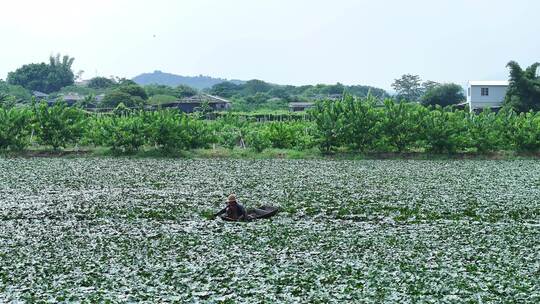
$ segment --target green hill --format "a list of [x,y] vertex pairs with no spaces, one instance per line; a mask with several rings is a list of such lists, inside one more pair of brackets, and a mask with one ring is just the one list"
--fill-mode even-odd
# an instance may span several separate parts
[[238,84],[244,83],[244,81],[236,80],[231,80],[219,78],[215,78],[208,76],[198,75],[200,76],[183,76],[169,73],[165,73],[161,71],[155,71],[152,73],[144,73],[137,76],[131,79],[140,85],[144,85],[155,84],[166,85],[174,87],[180,85],[186,85],[200,90],[210,88],[215,85],[222,82],[229,81]]

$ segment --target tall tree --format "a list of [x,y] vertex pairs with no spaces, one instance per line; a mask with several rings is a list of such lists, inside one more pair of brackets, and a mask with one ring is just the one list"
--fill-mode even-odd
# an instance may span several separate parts
[[143,106],[148,98],[146,91],[140,86],[136,84],[133,84],[129,81],[124,81],[125,85],[119,85],[119,87],[107,93],[104,98],[101,102],[101,107],[109,107],[111,108],[116,107],[120,104],[129,107],[138,107]]
[[36,64],[30,64],[24,65],[15,71],[8,74],[7,83],[14,85],[19,85],[29,90],[39,91],[47,93],[57,92],[63,87],[73,85],[75,76],[71,69],[74,59],[68,56],[60,57],[60,54],[49,57],[49,64],[42,63]]
[[254,94],[267,92],[272,89],[271,85],[265,82],[260,80],[255,79],[253,80],[247,81],[243,86],[243,90],[245,94],[250,95],[254,95]]
[[422,105],[439,105],[443,107],[455,104],[465,100],[465,96],[463,92],[463,89],[460,85],[452,83],[446,84],[438,84],[430,87],[426,92],[421,98]]
[[530,110],[536,111],[540,111],[540,78],[537,74],[537,70],[540,65],[540,63],[535,63],[526,69],[524,71],[516,61],[511,61],[506,65],[510,70],[510,78],[509,85],[505,99],[505,104],[520,112],[526,112]]
[[111,79],[104,77],[95,77],[91,79],[90,79],[87,86],[90,88],[95,89],[106,89],[112,87],[116,85],[116,82],[112,79]]
[[404,74],[400,79],[395,79],[391,86],[396,90],[399,99],[404,99],[411,102],[418,101],[421,96],[422,96],[423,92],[420,76],[411,74]]
[[57,56],[52,56],[52,54],[49,58],[50,66],[53,67],[60,67],[68,69],[71,69],[74,59],[66,55],[62,56],[62,60],[60,60],[61,56],[60,54],[55,55]]
[[424,92],[428,92],[427,91],[436,87],[441,84],[439,83],[434,81],[428,80],[424,82],[423,81],[422,85]]
[[220,96],[222,97],[229,98],[239,93],[241,90],[243,86],[235,84],[231,82],[223,82],[213,86],[209,91],[210,94]]

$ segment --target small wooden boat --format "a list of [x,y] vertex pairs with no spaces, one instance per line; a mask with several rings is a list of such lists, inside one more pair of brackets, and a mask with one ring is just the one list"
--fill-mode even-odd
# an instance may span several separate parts
[[[275,206],[264,205],[258,208],[248,209],[246,210],[247,216],[247,221],[259,219],[269,218],[278,213],[279,209],[279,208]],[[220,214],[221,219],[225,221],[238,221],[237,219],[233,219],[226,216],[226,214],[222,214],[221,216]]]

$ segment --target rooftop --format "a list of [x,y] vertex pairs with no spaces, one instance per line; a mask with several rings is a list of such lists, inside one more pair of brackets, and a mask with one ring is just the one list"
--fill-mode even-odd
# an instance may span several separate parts
[[199,95],[195,95],[190,97],[186,97],[182,99],[172,102],[166,104],[190,103],[201,103],[206,101],[210,104],[219,103],[230,103],[230,101],[226,99],[211,95],[207,94],[201,94]]
[[289,105],[289,107],[307,107],[314,106],[314,103],[312,102],[290,102]]
[[508,86],[509,84],[509,82],[504,80],[497,80],[493,81],[469,81],[469,85],[474,86]]
[[65,100],[72,100],[76,101],[84,99],[83,97],[77,94],[69,93],[70,94],[61,95],[61,97]]
[[33,96],[38,97],[48,97],[48,94],[38,91],[34,91],[32,92]]

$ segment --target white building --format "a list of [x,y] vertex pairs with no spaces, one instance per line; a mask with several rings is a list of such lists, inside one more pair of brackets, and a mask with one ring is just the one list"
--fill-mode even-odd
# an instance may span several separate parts
[[480,110],[486,108],[497,109],[501,107],[505,98],[508,85],[508,81],[469,81],[467,91],[467,103],[471,111]]

